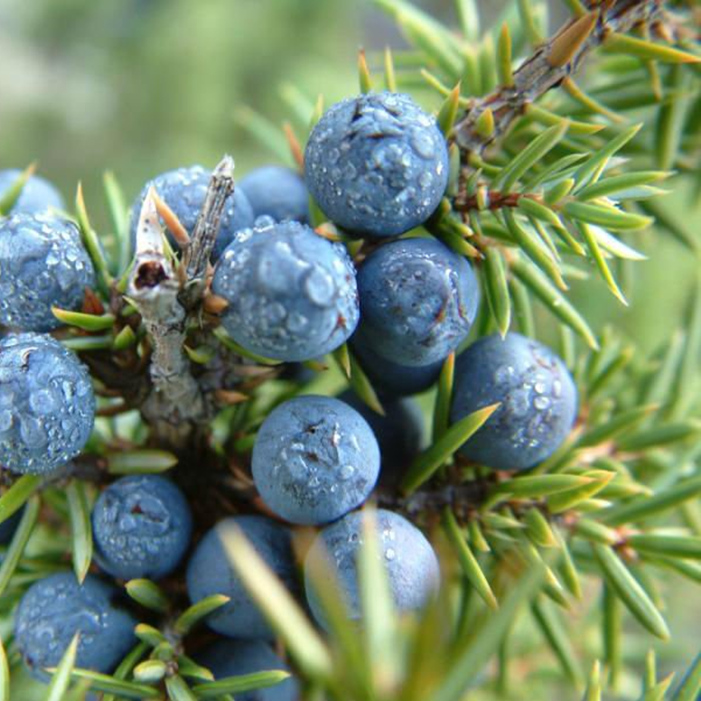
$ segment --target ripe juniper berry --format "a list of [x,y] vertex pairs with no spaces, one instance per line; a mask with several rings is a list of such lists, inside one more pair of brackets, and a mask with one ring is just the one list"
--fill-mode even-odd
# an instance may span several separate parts
[[179,488],[165,477],[154,475],[126,476],[111,484],[100,494],[92,513],[93,533],[97,560],[103,569],[112,576],[124,579],[141,578],[159,579],[171,573],[179,564],[189,544],[192,531],[192,518],[189,505]]
[[366,94],[337,103],[324,114],[311,133],[305,152],[305,178],[310,192],[326,215],[337,224],[353,232],[381,237],[401,234],[425,222],[438,206],[446,188],[448,177],[448,151],[445,139],[434,117],[423,111],[409,95],[383,92]]
[[50,473],[80,453],[91,433],[95,415],[95,396],[88,371],[72,353],[50,336],[39,334],[19,334],[7,336],[0,341],[0,464],[13,472],[40,474]]
[[359,312],[354,267],[344,247],[321,237],[306,225],[290,221],[275,223],[269,218],[262,217],[255,228],[238,233],[217,264],[212,287],[214,293],[226,299],[229,305],[222,314],[222,324],[231,337],[246,349],[263,356],[286,361],[298,361],[316,358],[337,348],[350,336],[357,324]]
[[207,617],[208,625],[217,632],[232,637],[248,639],[272,639],[273,634],[264,617],[246,591],[227,555],[226,542],[235,528],[239,527],[269,567],[280,577],[290,590],[297,591],[295,566],[291,545],[291,535],[289,529],[265,517],[252,515],[227,518],[221,521],[201,539],[188,563],[186,576],[188,593],[193,604],[212,594],[222,594],[230,597],[230,601]]
[[[416,610],[422,607],[436,590],[440,579],[438,560],[432,547],[421,531],[399,514],[380,509],[376,515],[376,531],[380,553],[387,572],[390,590],[396,607],[401,612]],[[305,567],[305,587],[309,606],[318,623],[324,626],[324,614],[313,585],[311,558],[326,558],[322,561],[329,569],[329,586],[336,580],[343,591],[350,618],[356,620],[361,619],[361,606],[358,579],[358,552],[363,540],[363,528],[364,512],[357,511],[322,529],[307,556]]]
[[267,215],[277,221],[289,219],[305,223],[309,220],[309,196],[306,186],[302,177],[292,169],[274,165],[268,165],[256,169],[247,174],[239,183],[239,187],[246,195],[256,217]]
[[[63,197],[53,184],[40,176],[32,175],[25,184],[11,211],[13,214],[26,213],[30,214],[44,212],[52,207],[60,210],[65,210],[66,206]],[[0,200],[21,175],[22,171],[18,169],[9,169],[0,171]]]
[[[288,670],[287,666],[273,651],[268,644],[262,641],[234,640],[218,640],[210,645],[198,656],[198,663],[204,666],[212,672],[216,680],[228,677],[243,675],[272,670]],[[236,694],[236,701],[296,701],[299,697],[299,685],[293,676],[274,686]]]
[[563,361],[548,348],[537,341],[515,333],[510,333],[503,339],[497,335],[482,338],[467,348],[457,359],[451,416],[456,421],[480,408],[498,402],[502,404],[482,427],[461,447],[461,452],[469,459],[496,469],[519,470],[530,468],[549,457],[562,443],[571,429],[577,413],[577,391],[573,380]]
[[119,590],[89,574],[81,586],[73,573],[58,573],[34,583],[23,596],[15,615],[15,641],[24,661],[33,676],[46,682],[51,677],[42,669],[57,666],[76,632],[81,634],[77,653],[76,666],[105,673],[112,671],[136,641],[133,631],[136,621],[129,613],[114,604]]
[[410,366],[402,365],[379,355],[356,333],[351,340],[351,347],[353,352],[371,381],[374,388],[383,396],[398,397],[408,396],[422,392],[430,388],[439,377],[443,363],[439,361],[423,366]]
[[468,262],[434,239],[413,238],[389,242],[370,254],[359,270],[357,280],[361,311],[361,320],[357,334],[363,343],[388,360],[408,366],[424,366],[441,361],[465,339],[476,316],[479,299],[479,288],[476,276]]
[[263,423],[258,433],[252,456],[252,470],[254,482],[264,501],[277,515],[293,523],[311,525],[327,523],[339,518],[365,501],[374,487],[380,469],[380,455],[377,441],[369,425],[358,412],[340,400],[328,397],[308,395],[286,401],[271,412]]
[[52,306],[73,310],[80,309],[86,289],[94,286],[95,280],[93,265],[81,241],[77,227],[71,222],[47,213],[28,214],[20,213],[0,220],[0,324],[28,331],[47,331],[57,328],[61,323],[52,312]]

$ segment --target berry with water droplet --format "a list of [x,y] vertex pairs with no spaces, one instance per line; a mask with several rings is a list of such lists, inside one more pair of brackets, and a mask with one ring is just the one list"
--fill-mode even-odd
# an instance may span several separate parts
[[80,309],[86,289],[94,286],[95,280],[93,265],[81,241],[78,229],[72,222],[47,213],[18,213],[0,221],[0,324],[21,330],[45,332],[57,328],[62,324],[52,313],[52,306],[70,310]]
[[238,233],[217,264],[212,285],[213,292],[227,300],[229,304],[221,317],[222,324],[231,337],[247,350],[266,357],[288,361],[303,361],[321,356],[340,346],[355,330],[359,315],[355,272],[351,259],[343,246],[322,238],[306,225],[291,221],[275,223],[268,218],[264,226],[258,221],[256,227]]
[[283,403],[270,413],[259,430],[252,457],[252,471],[255,484],[266,504],[279,516],[295,524],[317,525],[336,520],[365,501],[375,485],[380,467],[380,455],[377,441],[369,425],[357,411],[338,399],[311,395],[295,398]]
[[47,682],[50,677],[43,668],[57,666],[75,634],[80,633],[75,666],[105,673],[112,671],[136,642],[133,631],[136,621],[130,614],[116,605],[118,590],[89,574],[81,586],[73,573],[58,573],[45,578],[33,584],[24,595],[15,614],[15,640],[22,658],[33,676]]
[[112,576],[124,579],[142,578],[159,579],[171,573],[179,564],[189,544],[192,530],[192,519],[189,505],[179,488],[165,477],[154,475],[141,475],[121,478],[106,488],[99,497],[92,512],[92,520],[96,559],[104,570]]
[[538,342],[515,333],[510,333],[503,339],[497,335],[482,338],[465,350],[458,358],[456,363],[452,410],[452,420],[456,421],[481,408],[497,402],[502,404],[481,428],[462,446],[461,451],[469,459],[496,469],[509,470],[521,470],[530,468],[548,458],[564,441],[573,425],[577,410],[577,391],[573,380],[563,361],[548,348]]
[[479,287],[476,276],[468,262],[434,239],[399,239],[380,247],[365,260],[358,273],[358,285],[361,313],[361,320],[357,334],[359,341],[386,359],[408,366],[426,366],[443,360],[466,338],[477,314],[479,299]]
[[435,210],[443,197],[448,181],[448,151],[445,139],[434,117],[426,113],[407,94],[384,92],[366,94],[337,103],[324,114],[311,133],[305,152],[305,177],[309,190],[321,208],[330,219],[348,231],[380,237],[394,236],[405,232],[425,222]]
[[48,474],[63,465],[80,453],[91,433],[95,416],[95,396],[88,371],[73,354],[57,341],[48,335],[26,333],[9,336],[0,341],[0,464],[16,473]]
[[[419,610],[437,589],[440,578],[439,567],[436,555],[431,545],[420,530],[403,517],[390,511],[378,510],[376,516],[375,532],[377,536],[379,552],[386,569],[389,586],[396,608],[401,612]],[[361,618],[361,606],[358,579],[358,551],[363,542],[363,526],[364,512],[357,511],[326,527],[319,533],[307,557],[305,568],[305,586],[308,604],[319,625],[325,626],[323,610],[314,588],[315,577],[311,573],[320,569],[310,564],[320,558],[327,561],[327,574],[321,576],[328,579],[327,585],[338,582],[342,590],[350,619],[357,620]]]

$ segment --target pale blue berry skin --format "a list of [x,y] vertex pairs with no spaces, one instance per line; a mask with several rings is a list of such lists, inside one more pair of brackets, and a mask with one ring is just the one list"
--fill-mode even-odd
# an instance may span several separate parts
[[7,519],[0,523],[0,545],[7,545],[12,539],[21,519],[23,513],[23,509],[20,509]]
[[119,593],[116,588],[91,575],[80,585],[73,573],[64,572],[52,575],[33,584],[23,597],[15,614],[15,641],[24,661],[32,676],[42,681],[48,681],[51,677],[42,669],[57,666],[75,634],[80,631],[80,638],[75,666],[105,673],[112,671],[136,642],[133,630],[137,622],[131,614],[116,606],[115,601]]
[[394,485],[405,472],[413,460],[422,448],[425,441],[425,423],[423,414],[419,405],[415,400],[409,398],[393,399],[383,399],[382,404],[384,415],[375,412],[353,392],[349,390],[339,396],[339,400],[343,401],[360,413],[370,426],[378,442],[381,458],[381,467],[379,481],[381,485]]
[[275,223],[270,218],[260,217],[255,228],[239,232],[217,264],[212,285],[213,292],[229,302],[220,319],[228,334],[245,349],[265,357],[291,362],[317,358],[342,345],[355,329],[359,316],[357,289],[353,264],[344,246],[322,238],[306,225],[290,221]]
[[0,464],[11,471],[23,474],[48,474],[60,467],[80,453],[91,434],[95,415],[95,397],[89,373],[75,355],[50,336],[40,334],[24,333],[9,335],[0,341]]
[[389,242],[370,254],[358,271],[357,281],[360,301],[361,319],[357,334],[359,339],[384,358],[406,366],[426,366],[443,360],[465,340],[475,319],[479,303],[479,283],[469,263],[435,239],[415,238]]
[[299,174],[290,168],[274,165],[268,165],[256,169],[247,174],[240,182],[238,186],[246,195],[251,205],[255,217],[264,216],[269,216],[276,221],[291,220],[307,223],[309,219],[309,194],[303,179]]
[[338,399],[313,395],[307,395],[288,400],[274,409],[261,425],[252,454],[252,473],[255,484],[263,500],[274,513],[293,524],[318,525],[336,520],[363,503],[369,496],[377,480],[380,467],[380,454],[377,441],[369,425],[357,411]]
[[444,362],[440,361],[424,366],[406,366],[387,359],[379,355],[356,332],[351,341],[351,348],[374,387],[382,396],[397,397],[404,397],[424,392],[434,385],[440,374]]
[[224,544],[238,526],[262,558],[291,591],[297,591],[298,587],[289,529],[265,517],[252,515],[232,517],[223,520],[205,534],[188,562],[186,577],[188,594],[193,604],[210,595],[221,594],[230,597],[230,601],[207,617],[207,623],[215,632],[235,638],[272,640],[274,635],[263,615],[249,595],[231,563]]
[[[434,550],[421,531],[399,514],[384,510],[378,510],[376,526],[380,555],[387,571],[389,586],[394,603],[399,612],[415,611],[423,607],[438,588],[440,580],[439,564]],[[364,511],[357,511],[326,527],[319,533],[307,557],[305,568],[305,588],[308,603],[314,617],[321,626],[325,627],[325,617],[314,587],[309,562],[324,557],[330,569],[326,584],[332,587],[336,580],[343,593],[350,620],[359,620],[362,614],[358,581],[358,555],[363,536]]]
[[[219,640],[206,648],[197,658],[198,663],[211,671],[216,680],[236,676],[274,670],[289,670],[287,666],[273,651],[268,644],[262,641],[226,640]],[[236,694],[236,701],[298,701],[300,692],[298,683],[293,676],[274,686]]]
[[364,94],[335,104],[324,114],[311,133],[305,152],[305,179],[310,192],[325,214],[338,225],[352,232],[378,237],[399,235],[425,222],[438,206],[447,186],[449,166],[447,145],[434,117],[426,113],[406,94],[384,92]]
[[27,331],[50,331],[62,325],[52,312],[51,306],[77,311],[82,305],[85,289],[96,285],[93,265],[81,241],[78,229],[72,222],[47,213],[28,214],[20,212],[0,221],[0,325]]
[[472,461],[500,470],[523,470],[533,467],[553,454],[569,434],[576,418],[578,401],[576,386],[564,362],[545,345],[516,333],[509,333],[503,340],[498,334],[481,339],[467,348],[457,359],[451,416],[453,422],[481,408],[497,402],[502,404],[487,421],[460,449],[462,454]]
[[[23,213],[33,214],[46,211],[51,208],[62,210],[66,209],[65,201],[60,193],[52,183],[40,176],[32,175],[25,184],[20,195],[11,210],[12,214]],[[21,175],[22,171],[17,169],[0,170],[0,200]]]
[[125,476],[110,485],[100,494],[92,513],[93,534],[97,560],[103,570],[112,576],[123,579],[145,578],[157,580],[173,572],[178,566],[188,547],[192,533],[192,518],[190,508],[181,490],[167,478],[156,475]]
[[[131,227],[132,247],[135,243],[140,211],[149,188],[153,186],[161,197],[173,211],[189,234],[193,232],[199,213],[204,202],[212,171],[198,165],[188,167],[183,167],[162,173],[145,184],[132,206],[131,215]],[[216,262],[237,231],[252,226],[255,220],[252,207],[243,191],[237,186],[233,195],[228,198],[222,215],[220,229],[210,257],[212,262]]]

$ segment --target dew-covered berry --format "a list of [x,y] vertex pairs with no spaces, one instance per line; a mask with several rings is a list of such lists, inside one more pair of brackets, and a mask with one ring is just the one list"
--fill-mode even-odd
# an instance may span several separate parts
[[306,225],[290,221],[276,223],[263,216],[255,228],[238,233],[217,264],[212,286],[213,292],[227,300],[228,305],[221,317],[223,326],[231,337],[247,350],[266,357],[287,361],[302,361],[322,356],[343,344],[356,327],[359,314],[355,273],[351,259],[343,246],[323,238]]
[[20,213],[0,220],[0,325],[28,331],[47,331],[57,328],[61,323],[52,312],[51,306],[72,310],[80,309],[84,297],[85,289],[94,286],[95,280],[93,265],[81,241],[78,229],[72,222],[47,213],[28,214]]
[[[432,547],[421,531],[402,516],[386,510],[378,510],[376,516],[376,530],[380,555],[386,568],[390,590],[398,612],[405,612],[420,609],[437,589],[440,579],[438,560]],[[311,574],[326,569],[327,574],[319,576],[328,579],[327,586],[340,585],[352,620],[358,620],[362,616],[358,578],[358,553],[363,540],[363,528],[364,512],[356,511],[323,529],[314,542],[305,562],[305,585],[307,600],[313,615],[320,625],[325,626],[325,617],[313,583],[323,584]],[[327,567],[313,566],[309,563],[320,562]]]
[[383,416],[372,409],[353,392],[349,390],[339,396],[340,400],[350,405],[365,419],[371,428],[378,442],[381,458],[381,467],[379,481],[380,485],[395,486],[423,446],[425,432],[424,417],[421,408],[415,400],[408,398],[382,399]]
[[[192,233],[204,201],[212,172],[199,165],[188,167],[183,167],[162,173],[146,183],[132,205],[131,216],[131,228],[132,246],[136,241],[136,231],[142,206],[149,188],[153,186],[161,197],[176,215],[188,233]],[[228,198],[221,219],[220,228],[210,259],[215,262],[233,238],[236,231],[252,226],[254,222],[254,214],[248,199],[238,186],[233,195]]]
[[179,564],[189,544],[192,531],[192,518],[189,505],[179,488],[167,478],[156,475],[126,476],[111,484],[102,492],[93,509],[92,520],[96,559],[104,571],[113,576],[124,579],[142,578],[159,579],[171,573]]
[[[62,210],[66,208],[63,197],[52,183],[38,175],[32,175],[27,181],[22,189],[21,193],[11,209],[12,214],[23,213],[34,213],[45,212],[51,208]],[[16,169],[0,170],[0,200],[8,192],[22,174],[22,170]]]
[[43,669],[57,666],[75,634],[81,633],[75,666],[105,673],[112,671],[136,642],[133,630],[137,620],[115,604],[119,590],[89,574],[83,583],[79,584],[74,574],[65,572],[52,575],[33,584],[24,595],[15,614],[15,640],[23,660],[34,677],[47,682],[50,677]]
[[26,333],[7,336],[0,341],[0,465],[16,473],[47,474],[64,464],[80,453],[91,433],[95,415],[95,396],[88,371],[75,355],[50,336]]
[[462,446],[461,453],[471,460],[500,470],[520,470],[530,468],[549,457],[563,442],[572,428],[577,412],[577,391],[573,380],[563,361],[547,347],[536,341],[515,333],[509,333],[503,340],[498,334],[481,339],[466,349],[457,359],[451,416],[454,422],[479,409],[497,402],[502,404],[480,429]]
[[408,366],[424,366],[443,360],[465,339],[476,316],[479,300],[479,286],[475,275],[465,258],[456,254],[435,239],[414,238],[391,241],[370,254],[358,271],[357,280],[361,312],[361,321],[357,334],[364,343],[386,359]]
[[340,226],[354,232],[381,237],[401,234],[425,222],[438,206],[446,188],[448,177],[448,151],[445,139],[434,117],[423,111],[407,94],[383,92],[366,94],[337,103],[324,114],[311,133],[305,152],[305,179],[310,192],[326,215]]
[[[217,681],[224,678],[274,670],[289,670],[286,664],[276,655],[266,642],[255,640],[220,640],[209,645],[197,658],[198,663],[211,671]],[[274,686],[235,694],[237,701],[297,701],[299,697],[299,684],[293,676]]]
[[238,186],[246,195],[252,207],[255,217],[264,216],[269,216],[276,221],[293,220],[305,223],[309,221],[309,195],[303,179],[298,173],[289,168],[273,165],[268,165],[256,169],[247,174],[240,182]]
[[395,397],[404,397],[420,393],[428,389],[435,383],[439,376],[444,362],[440,361],[423,366],[410,366],[402,365],[378,355],[357,332],[351,342],[352,350],[375,389],[384,396]]
[[338,399],[307,394],[282,403],[267,416],[258,433],[252,456],[252,473],[255,484],[262,498],[271,510],[284,519],[296,524],[317,525],[336,520],[365,501],[374,487],[380,469],[380,455],[377,441],[369,425],[358,412]]
[[226,518],[206,533],[197,546],[188,563],[186,577],[188,594],[193,604],[208,596],[220,594],[230,597],[230,601],[210,614],[206,619],[209,626],[218,633],[232,637],[248,639],[273,639],[273,632],[241,582],[229,557],[226,544],[238,526],[258,554],[292,592],[298,589],[289,529],[265,517],[251,515]]

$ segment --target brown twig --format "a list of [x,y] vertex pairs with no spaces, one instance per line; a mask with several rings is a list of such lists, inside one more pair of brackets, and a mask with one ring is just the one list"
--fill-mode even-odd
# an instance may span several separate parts
[[[455,140],[462,152],[462,161],[467,164],[471,153],[481,154],[488,145],[505,134],[515,119],[522,115],[526,107],[574,73],[591,51],[602,45],[613,32],[624,33],[640,23],[655,22],[661,14],[661,0],[586,0],[585,4],[589,10],[587,14],[570,21],[523,62],[513,75],[513,85],[501,87],[487,96],[476,99],[454,130]],[[478,121],[486,110],[491,110],[495,127],[487,137],[478,127]]]

